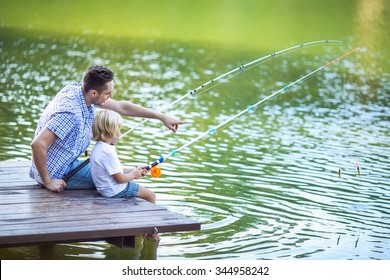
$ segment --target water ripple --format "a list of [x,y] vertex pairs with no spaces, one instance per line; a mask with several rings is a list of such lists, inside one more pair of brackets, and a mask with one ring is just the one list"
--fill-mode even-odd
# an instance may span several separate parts
[[[202,222],[202,231],[164,234],[158,253],[159,259],[287,259],[298,258],[321,259],[390,259],[390,133],[389,99],[386,91],[389,87],[389,75],[377,72],[377,81],[362,81],[360,67],[352,58],[343,67],[337,66],[319,74],[224,128],[189,147],[162,165],[163,175],[159,179],[143,178],[140,183],[156,192],[158,203],[172,210]],[[188,46],[146,44],[143,49],[135,47],[132,41],[113,46],[108,43],[91,44],[80,38],[67,41],[40,39],[36,43],[20,37],[0,44],[2,56],[0,85],[2,141],[1,154],[3,159],[28,158],[36,121],[45,106],[65,83],[79,80],[83,70],[91,63],[111,64],[117,73],[115,98],[128,99],[151,108],[160,108],[222,72],[220,65],[226,65],[226,55]],[[128,165],[137,166],[149,163],[179,147],[300,76],[308,69],[316,68],[325,61],[326,55],[307,60],[300,54],[273,61],[224,82],[184,104],[172,109],[172,113],[187,121],[176,134],[169,133],[159,122],[150,121],[130,135],[125,136],[117,146],[121,160]],[[104,242],[58,245],[68,258],[102,258],[120,256],[124,258],[138,258],[140,248],[128,251],[113,248]],[[126,127],[134,127],[139,120],[125,118]],[[35,253],[28,251],[25,258],[30,258]],[[356,162],[360,167],[360,176],[357,171]]]

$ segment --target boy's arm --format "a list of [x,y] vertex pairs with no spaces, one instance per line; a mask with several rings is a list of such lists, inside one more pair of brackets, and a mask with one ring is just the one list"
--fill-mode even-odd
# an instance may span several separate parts
[[127,168],[125,168],[123,173],[117,173],[112,175],[116,182],[119,183],[125,183],[135,179],[138,179],[146,175],[147,173],[146,169],[135,169],[133,170],[129,173],[125,173],[125,170],[131,170]]
[[134,169],[135,168],[131,168],[125,167],[123,169],[123,173],[126,174],[131,173]]

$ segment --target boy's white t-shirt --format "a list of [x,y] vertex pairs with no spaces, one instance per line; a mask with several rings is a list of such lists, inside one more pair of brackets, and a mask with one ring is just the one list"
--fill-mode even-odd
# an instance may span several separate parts
[[128,183],[117,183],[112,175],[114,174],[123,172],[123,167],[117,155],[116,150],[114,145],[111,145],[101,141],[97,141],[95,145],[92,150],[90,160],[91,168],[91,172],[93,181],[96,186],[98,192],[103,196],[107,197],[111,197],[117,194],[125,189]]

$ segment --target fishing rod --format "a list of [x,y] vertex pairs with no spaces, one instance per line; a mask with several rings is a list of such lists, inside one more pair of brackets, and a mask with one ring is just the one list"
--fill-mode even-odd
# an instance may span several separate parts
[[235,115],[226,120],[215,127],[199,135],[199,136],[166,155],[161,157],[146,167],[147,170],[151,172],[151,176],[155,178],[161,176],[161,170],[157,166],[168,159],[174,156],[182,150],[186,148],[203,138],[211,134],[216,134],[216,131],[222,127],[228,124],[234,120],[240,117],[248,112],[253,111],[258,107],[269,101],[278,95],[284,92],[291,87],[301,82],[327,67],[332,64],[340,60],[354,52],[360,49],[357,47],[346,53],[330,61],[318,68],[312,71],[298,79],[294,81],[254,104],[241,111]]
[[[208,90],[222,82],[225,77],[229,76],[233,77],[251,68],[261,64],[276,57],[289,53],[293,51],[311,46],[327,44],[342,44],[344,45],[349,44],[343,41],[335,40],[320,40],[304,43],[274,52],[265,56],[256,59],[233,69],[217,77],[212,79],[192,90],[160,109],[160,112],[162,112],[185,99],[189,97],[194,97]],[[148,119],[146,119],[141,122],[124,133],[122,134],[121,138],[126,135],[130,133],[148,121]]]

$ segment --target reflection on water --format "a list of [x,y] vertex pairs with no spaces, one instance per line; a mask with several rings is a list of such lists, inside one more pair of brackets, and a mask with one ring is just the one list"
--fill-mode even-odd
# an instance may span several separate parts
[[[38,258],[40,253],[44,258],[87,259],[215,259],[223,258],[240,259],[390,259],[390,154],[389,73],[385,70],[389,62],[378,61],[383,67],[368,68],[362,61],[375,58],[376,53],[362,52],[345,59],[292,89],[253,112],[238,119],[229,126],[193,145],[162,165],[163,176],[157,179],[143,178],[140,183],[156,191],[158,203],[201,222],[203,230],[191,232],[163,234],[159,248],[138,237],[136,248],[123,251],[104,242],[81,243],[44,248],[31,247],[0,250],[1,258]],[[31,39],[23,36],[9,36],[0,40],[1,65],[0,90],[1,96],[0,159],[28,159],[30,154],[29,144],[34,133],[37,118],[50,100],[67,82],[80,80],[83,71],[91,64],[109,64],[117,74],[115,86],[115,99],[128,99],[152,108],[161,108],[204,82],[246,62],[251,53],[243,55],[240,62],[228,58],[231,54],[181,44],[125,42],[91,44],[88,39],[72,38],[65,40],[43,37]],[[318,46],[313,52],[302,50],[268,62],[222,83],[199,96],[175,107],[170,111],[188,122],[175,134],[171,134],[158,123],[152,121],[123,138],[117,148],[122,161],[135,166],[148,163],[186,143],[224,120],[348,50],[347,46]],[[137,119],[126,119],[126,126],[131,127],[137,124]],[[264,55],[276,50],[268,50],[255,55]],[[361,172],[359,177],[356,166],[357,161]]]

